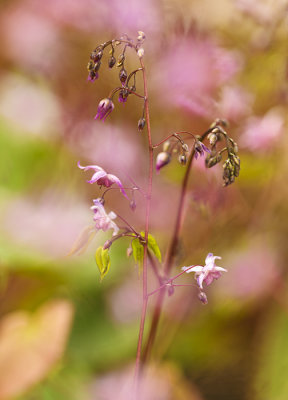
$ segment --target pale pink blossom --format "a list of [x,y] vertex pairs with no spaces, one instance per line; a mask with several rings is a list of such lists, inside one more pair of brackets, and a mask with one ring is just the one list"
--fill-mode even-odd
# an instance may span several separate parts
[[242,59],[239,53],[229,51],[220,47],[213,40],[190,37],[187,39],[181,38],[171,42],[160,57],[155,70],[152,75],[153,85],[160,93],[161,102],[174,106],[176,105],[199,115],[206,116],[211,115],[215,108],[215,103],[214,96],[219,86],[228,81],[241,69],[243,64]]
[[220,259],[222,258],[218,256],[214,256],[213,253],[209,253],[206,258],[205,260],[205,264],[204,266],[196,265],[197,266],[182,267],[182,270],[186,272],[187,273],[194,272],[198,285],[200,289],[203,289],[203,281],[207,286],[212,283],[214,279],[217,279],[221,277],[222,273],[223,272],[227,272],[227,270],[221,267],[215,265],[215,259]]
[[98,232],[98,230],[102,230],[105,232],[110,229],[113,229],[113,236],[117,234],[119,230],[118,226],[116,224],[113,220],[117,218],[117,215],[112,211],[107,214],[104,207],[102,202],[101,199],[95,199],[97,200],[93,200],[94,205],[90,208],[94,211],[94,215],[93,219],[95,222],[95,227]]
[[95,171],[94,172],[91,179],[86,182],[93,184],[93,183],[97,183],[100,186],[105,186],[107,189],[115,183],[120,189],[120,190],[125,197],[128,198],[128,197],[119,178],[113,174],[109,174],[102,168],[100,166],[94,165],[81,166],[79,160],[77,164],[80,169],[86,171],[91,169]]
[[240,86],[224,86],[221,92],[221,96],[218,105],[219,115],[228,120],[229,121],[236,121],[250,114],[252,106],[254,99],[252,94],[246,91]]
[[271,149],[282,135],[284,131],[284,118],[282,113],[277,109],[271,109],[262,117],[256,117],[254,116],[248,119],[243,131],[241,138],[240,136],[239,144],[253,151],[263,150],[267,150]]

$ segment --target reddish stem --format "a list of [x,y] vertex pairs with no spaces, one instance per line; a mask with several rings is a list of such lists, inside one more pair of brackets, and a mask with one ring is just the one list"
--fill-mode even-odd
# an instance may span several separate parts
[[148,184],[146,202],[145,229],[144,259],[143,260],[143,283],[142,304],[142,308],[141,317],[138,340],[136,360],[135,366],[135,370],[134,381],[136,385],[136,395],[137,393],[137,387],[139,379],[140,372],[140,368],[141,354],[144,331],[147,308],[148,297],[147,292],[147,268],[148,238],[149,224],[150,214],[151,200],[152,188],[153,166],[153,149],[152,142],[150,121],[149,110],[148,95],[147,80],[146,73],[142,58],[140,58],[140,63],[142,68],[144,89],[145,103],[145,111],[146,117],[147,129],[149,152],[149,163]]
[[[195,150],[193,149],[188,160],[186,169],[182,184],[174,228],[169,248],[168,249],[164,270],[166,276],[169,274],[172,267],[178,246],[180,230],[183,217],[185,196],[187,191],[189,178],[193,160],[195,152]],[[154,343],[162,309],[164,299],[165,295],[165,288],[162,288],[159,292],[154,308],[150,330],[148,336],[147,342],[143,354],[143,363],[145,363],[149,356]],[[214,127],[204,132],[200,139],[202,141],[211,131]]]

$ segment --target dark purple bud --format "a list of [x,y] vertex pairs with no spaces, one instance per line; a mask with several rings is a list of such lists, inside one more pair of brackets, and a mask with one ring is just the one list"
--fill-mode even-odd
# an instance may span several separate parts
[[96,63],[94,67],[94,71],[97,72],[99,71],[97,70],[99,70],[101,65],[101,61],[100,61]]
[[132,86],[130,86],[129,89],[131,92],[135,92],[136,90],[136,86],[134,85]]
[[122,84],[125,84],[126,81],[128,76],[126,71],[123,67],[120,71],[119,76],[119,78]]
[[129,95],[129,91],[127,89],[124,89],[120,90],[118,99],[120,103],[121,102],[124,103],[126,102]]
[[138,122],[138,131],[142,131],[144,129],[146,122],[145,118],[143,117],[144,118],[140,118]]
[[108,61],[108,64],[109,68],[113,68],[113,66],[114,66],[116,62],[116,58],[113,56],[111,56]]
[[87,65],[87,70],[90,71],[94,69],[94,62],[93,61],[89,61]]
[[103,51],[101,50],[97,50],[97,49],[93,51],[90,56],[91,60],[92,60],[96,63],[97,62],[101,59],[103,55]]
[[209,304],[208,303],[208,299],[206,294],[202,291],[200,291],[198,295],[199,300],[201,301],[203,305]]
[[97,78],[98,80],[98,72],[94,72],[94,70],[90,70],[92,71],[89,71],[88,78],[89,81],[94,82]]

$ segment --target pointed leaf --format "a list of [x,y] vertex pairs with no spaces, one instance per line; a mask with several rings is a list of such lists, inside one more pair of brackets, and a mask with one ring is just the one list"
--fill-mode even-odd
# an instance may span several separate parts
[[100,277],[101,281],[108,272],[110,268],[111,263],[109,253],[109,249],[105,249],[105,251],[101,245],[96,251],[95,256],[95,260],[100,273]]
[[[154,254],[161,264],[162,260],[162,257],[160,249],[157,243],[155,237],[150,234],[148,234],[148,246],[149,248]],[[145,238],[145,232],[142,231],[141,234],[142,237]]]
[[143,263],[144,254],[144,250],[143,246],[139,241],[139,239],[134,239],[131,244],[133,253],[133,255],[135,262],[140,266],[138,267],[142,267]]

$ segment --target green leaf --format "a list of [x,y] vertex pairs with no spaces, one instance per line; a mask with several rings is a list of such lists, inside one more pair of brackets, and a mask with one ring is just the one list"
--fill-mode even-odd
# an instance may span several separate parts
[[[162,261],[162,258],[160,249],[157,243],[155,237],[150,234],[148,234],[148,246],[149,248],[154,254],[161,264]],[[141,234],[142,237],[145,238],[145,232],[142,231]]]
[[95,260],[100,273],[100,277],[101,281],[108,272],[110,268],[111,263],[109,253],[109,249],[105,249],[105,251],[101,245],[96,251],[95,256]]
[[139,239],[134,239],[131,244],[132,246],[133,255],[135,262],[140,266],[138,267],[142,267],[143,263],[144,253],[144,248],[142,244],[140,243]]

